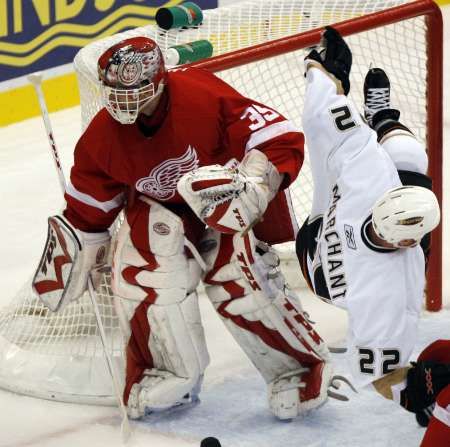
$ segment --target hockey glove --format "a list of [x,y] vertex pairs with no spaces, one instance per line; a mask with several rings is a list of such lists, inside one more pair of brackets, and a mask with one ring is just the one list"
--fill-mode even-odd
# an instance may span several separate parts
[[314,61],[323,66],[325,70],[331,74],[340,81],[345,95],[349,94],[350,86],[350,82],[349,78],[352,62],[352,54],[350,49],[337,30],[328,26],[323,33],[319,49],[319,52],[315,49],[308,54],[305,59],[306,67],[309,61]]
[[254,226],[261,218],[270,202],[278,191],[283,178],[264,154],[254,148],[246,155],[237,169],[231,169],[218,165],[207,166],[201,167],[184,175],[179,181],[177,185],[178,192],[201,220],[207,225],[222,233],[234,234],[246,232]]
[[401,405],[409,411],[417,413],[434,403],[439,392],[450,383],[450,364],[441,363],[434,361],[419,361],[416,363],[412,363],[412,368],[408,371],[407,378],[407,385],[401,394]]

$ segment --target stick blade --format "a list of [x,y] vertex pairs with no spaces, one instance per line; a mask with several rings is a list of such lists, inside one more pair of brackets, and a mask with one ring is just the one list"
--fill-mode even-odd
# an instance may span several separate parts
[[124,445],[127,444],[131,436],[131,427],[129,421],[127,417],[125,417],[122,419],[121,428],[121,432],[122,442]]

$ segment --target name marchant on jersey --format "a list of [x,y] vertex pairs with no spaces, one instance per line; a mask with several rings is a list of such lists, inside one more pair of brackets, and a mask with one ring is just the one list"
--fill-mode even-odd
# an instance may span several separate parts
[[333,188],[333,196],[331,205],[326,216],[326,220],[324,226],[324,233],[323,237],[326,243],[327,251],[327,269],[329,281],[328,287],[330,296],[332,300],[339,299],[344,299],[347,291],[347,284],[345,278],[343,257],[342,244],[339,234],[336,230],[336,212],[337,204],[341,198],[338,187],[336,184]]

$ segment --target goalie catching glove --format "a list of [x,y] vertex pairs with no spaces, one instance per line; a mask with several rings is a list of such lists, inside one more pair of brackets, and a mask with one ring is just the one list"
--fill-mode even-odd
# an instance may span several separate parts
[[179,193],[200,219],[208,226],[222,233],[234,234],[247,231],[260,220],[270,202],[277,193],[283,178],[263,152],[253,149],[246,155],[237,169],[232,169],[218,165],[205,166],[185,174],[179,181],[177,187]]
[[55,312],[63,309],[69,302],[74,300],[84,293],[87,287],[88,276],[91,269],[96,268],[97,272],[93,279],[94,283],[100,279],[101,272],[98,268],[106,263],[110,240],[109,232],[91,233],[83,232],[74,228],[67,219],[59,215],[48,218],[48,234],[42,257],[32,282],[33,289],[46,307]]
[[322,37],[318,51],[315,49],[308,54],[305,59],[306,71],[310,65],[318,67],[323,69],[331,75],[338,85],[338,90],[347,95],[350,89],[350,82],[349,78],[352,62],[352,54],[350,49],[337,30],[331,27],[326,27]]

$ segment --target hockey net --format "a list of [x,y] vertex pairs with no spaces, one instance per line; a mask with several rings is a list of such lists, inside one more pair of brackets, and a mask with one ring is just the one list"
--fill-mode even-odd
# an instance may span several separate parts
[[[290,119],[301,129],[301,115],[304,86],[303,59],[309,47],[319,42],[321,26],[338,23],[338,29],[347,37],[353,53],[351,98],[361,105],[363,79],[370,65],[384,67],[392,80],[392,103],[402,111],[402,119],[429,148],[430,170],[437,196],[442,197],[442,64],[442,21],[439,10],[433,2],[429,1],[316,0],[254,0],[206,12],[203,24],[195,29],[163,31],[151,25],[115,35],[91,44],[81,50],[75,58],[74,65],[79,79],[83,130],[101,107],[96,64],[99,55],[112,44],[126,37],[145,35],[157,41],[163,51],[173,45],[203,39],[209,39],[214,47],[214,57],[194,65],[212,70],[243,94],[273,107]],[[111,383],[106,366],[93,310],[87,294],[60,313],[53,313],[42,306],[27,283],[17,297],[0,312],[0,387],[24,394],[70,402],[112,404],[114,400]],[[97,293],[100,310],[108,339],[107,348],[120,370],[124,371],[123,342],[114,308],[109,276],[105,275]],[[441,304],[441,234],[439,228],[433,236],[427,291],[427,309],[438,310]],[[312,183],[307,157],[300,176],[291,188],[294,209],[300,225],[308,215],[312,196]],[[301,277],[292,244],[280,248],[287,271],[292,264],[295,274],[290,280]]]

